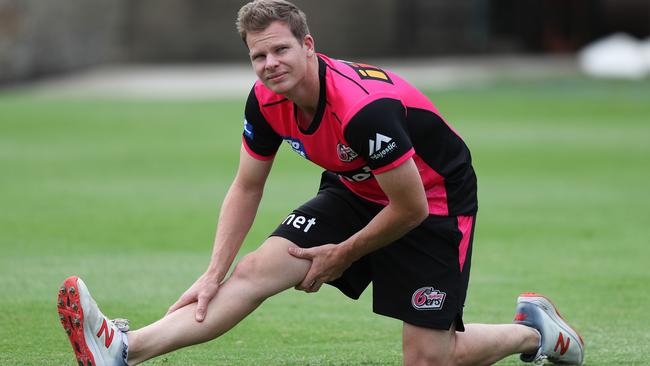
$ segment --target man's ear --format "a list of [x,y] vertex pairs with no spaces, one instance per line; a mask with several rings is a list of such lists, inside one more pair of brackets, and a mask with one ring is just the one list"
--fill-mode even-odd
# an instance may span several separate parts
[[315,53],[314,40],[312,36],[308,34],[304,37],[303,42],[304,45],[307,49],[307,55],[310,57],[314,55]]

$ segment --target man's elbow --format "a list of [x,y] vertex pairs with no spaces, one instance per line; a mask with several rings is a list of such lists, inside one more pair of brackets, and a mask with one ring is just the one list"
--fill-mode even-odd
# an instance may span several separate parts
[[247,182],[239,179],[235,179],[231,185],[229,192],[229,194],[242,198],[247,197],[251,197],[258,200],[262,199],[264,188],[264,184],[256,184],[253,182]]
[[408,219],[408,225],[414,228],[421,224],[429,215],[429,210],[427,201],[426,200],[423,202],[419,202],[411,206],[409,210],[409,214],[407,215]]

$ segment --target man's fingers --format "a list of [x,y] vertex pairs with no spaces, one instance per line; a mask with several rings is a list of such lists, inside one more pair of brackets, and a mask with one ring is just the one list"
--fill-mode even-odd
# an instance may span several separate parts
[[165,315],[168,315],[172,313],[177,310],[176,303],[174,304],[168,308],[168,310]]
[[319,291],[319,290],[323,283],[319,281],[313,281],[306,287],[305,292],[311,293]]
[[197,322],[201,322],[204,320],[205,316],[206,308],[205,310],[205,305],[201,304],[200,300],[199,303],[200,305],[197,306],[196,311],[195,318]]
[[312,286],[312,292],[318,292],[321,287],[323,284],[324,283],[318,282],[316,283]]
[[307,259],[309,260],[313,259],[313,255],[309,249],[306,249],[295,246],[290,246],[288,249],[289,254],[290,254],[295,257],[303,259]]
[[314,289],[318,290],[322,284],[315,279],[311,279],[306,277],[299,285],[295,286],[295,289],[307,292],[315,292]]
[[202,322],[205,318],[205,317],[207,310],[207,305],[209,301],[209,300],[208,296],[202,295],[201,294],[198,298],[197,307],[195,313],[195,318],[197,322]]
[[185,296],[181,296],[181,298],[171,306],[168,310],[167,315],[172,313],[180,308],[185,306],[192,302]]
[[168,310],[167,314],[169,314],[175,311],[184,306],[188,303],[186,296],[183,294]]

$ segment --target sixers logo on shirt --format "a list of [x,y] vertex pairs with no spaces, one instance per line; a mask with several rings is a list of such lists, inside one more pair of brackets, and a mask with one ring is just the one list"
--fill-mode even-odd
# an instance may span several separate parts
[[339,142],[337,145],[337,154],[340,160],[344,162],[350,162],[357,158],[358,154],[349,147]]
[[415,309],[420,310],[438,310],[442,309],[446,297],[446,293],[436,290],[434,287],[428,286],[427,287],[423,287],[415,291],[412,297],[412,305]]

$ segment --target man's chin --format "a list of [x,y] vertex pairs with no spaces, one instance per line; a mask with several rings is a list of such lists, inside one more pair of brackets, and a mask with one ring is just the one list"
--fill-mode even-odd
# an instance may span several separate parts
[[267,84],[266,86],[272,91],[277,94],[286,94],[289,90],[290,89],[286,86],[282,84]]
[[288,80],[283,80],[279,82],[270,82],[268,81],[264,83],[266,87],[272,91],[277,94],[284,94],[288,92],[291,88],[291,84],[286,81]]

